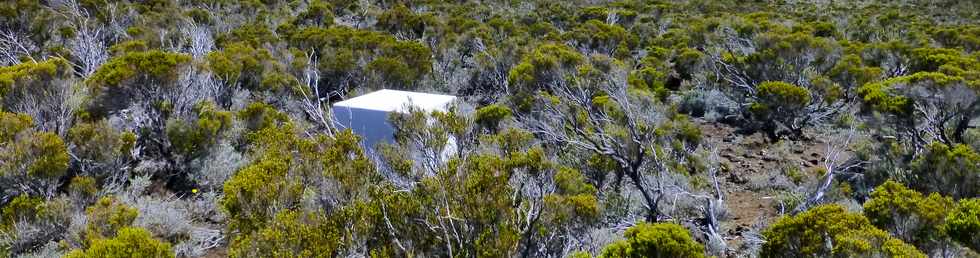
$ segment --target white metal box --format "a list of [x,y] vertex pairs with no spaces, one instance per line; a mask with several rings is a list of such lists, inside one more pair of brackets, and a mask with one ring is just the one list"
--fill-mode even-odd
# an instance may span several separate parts
[[405,113],[409,107],[427,112],[436,111],[446,111],[451,103],[455,100],[455,96],[392,90],[385,89],[335,103],[332,108],[335,123],[340,130],[349,128],[362,137],[362,143],[367,150],[373,149],[380,142],[393,143],[394,139],[394,129],[388,121],[389,114],[393,112]]

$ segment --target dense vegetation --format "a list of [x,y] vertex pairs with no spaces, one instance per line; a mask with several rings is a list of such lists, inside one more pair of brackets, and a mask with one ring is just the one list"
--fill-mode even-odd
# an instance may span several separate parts
[[[970,257],[980,253],[980,15],[980,2],[949,0],[860,1],[608,0],[587,1],[289,0],[13,0],[0,2],[0,257],[338,257]],[[450,94],[461,97],[447,112],[392,114],[395,142],[361,147],[359,136],[332,123],[331,103],[383,88]]]

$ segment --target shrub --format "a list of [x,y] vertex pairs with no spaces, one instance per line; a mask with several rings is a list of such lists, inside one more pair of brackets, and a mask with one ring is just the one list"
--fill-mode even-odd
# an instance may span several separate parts
[[268,226],[260,230],[253,235],[237,241],[229,248],[229,257],[336,257],[343,243],[342,233],[339,226],[319,214],[294,211],[283,211],[278,214],[270,221]]
[[487,106],[480,108],[476,111],[475,118],[475,122],[484,128],[489,130],[492,132],[496,131],[500,122],[505,119],[512,115],[512,111],[508,107],[497,104],[492,104]]
[[29,115],[17,113],[0,112],[0,143],[5,143],[14,140],[18,134],[32,127],[33,123],[33,119]]
[[894,181],[888,181],[875,189],[871,195],[871,199],[864,204],[864,214],[875,226],[886,230],[904,241],[915,245],[923,250],[932,250],[939,247],[938,244],[946,238],[942,228],[947,215],[955,205],[951,198],[941,196],[937,193],[933,193],[927,196],[906,187]]
[[170,81],[176,78],[177,68],[181,65],[190,61],[191,57],[189,55],[177,53],[172,53],[156,50],[152,50],[141,52],[128,52],[118,57],[113,58],[103,65],[89,78],[89,82],[97,86],[121,86],[125,81],[139,77],[144,77],[151,80],[158,81]]
[[173,147],[182,155],[189,159],[197,158],[207,152],[212,145],[216,143],[223,132],[231,127],[232,114],[231,112],[219,110],[215,104],[211,102],[203,102],[195,105],[196,117],[196,121],[189,121],[174,119],[169,121],[166,129],[168,137]]
[[98,192],[98,186],[95,179],[91,177],[85,176],[76,176],[71,179],[68,188],[70,193],[73,197],[75,199],[81,203],[86,204],[94,199],[94,198]]
[[27,90],[37,90],[51,84],[51,80],[57,77],[64,76],[71,70],[69,65],[66,60],[59,58],[53,58],[40,63],[28,62],[23,63],[12,66],[0,67],[0,98],[4,98],[17,87]]
[[112,111],[127,108],[134,102],[147,106],[153,107],[153,114],[168,113],[173,99],[178,99],[185,92],[177,92],[177,83],[181,71],[185,71],[192,59],[190,55],[179,53],[174,53],[157,50],[151,50],[140,52],[129,52],[111,59],[101,66],[85,82],[92,91],[93,100],[89,102],[88,110],[90,118],[98,118]]
[[427,24],[435,23],[434,17],[423,15],[418,15],[413,12],[403,4],[399,4],[382,13],[378,18],[378,27],[387,31],[393,34],[398,34],[411,35],[413,38],[421,36],[425,31]]
[[0,229],[6,230],[13,230],[14,223],[28,219],[32,219],[35,215],[44,213],[44,203],[42,199],[30,197],[23,195],[14,198],[0,210]]
[[86,209],[86,213],[88,218],[88,225],[86,229],[86,239],[91,242],[96,240],[115,236],[120,229],[130,226],[138,215],[137,209],[128,206],[122,203],[113,197],[103,197],[94,204]]
[[281,112],[273,106],[262,102],[253,102],[237,113],[237,117],[241,120],[243,120],[247,129],[253,131],[258,131],[265,128],[284,126],[290,120],[285,113]]
[[508,73],[507,82],[514,87],[514,92],[510,99],[520,110],[524,111],[530,108],[535,94],[541,90],[550,90],[550,86],[551,82],[567,79],[564,76],[568,74],[577,74],[576,68],[586,62],[586,58],[575,50],[563,44],[542,44],[523,57],[520,63],[514,65]]
[[980,195],[980,155],[969,146],[960,144],[953,146],[935,142],[926,147],[923,153],[911,163],[911,173],[909,180],[911,187],[922,192],[938,192],[956,199],[976,196]]
[[154,239],[145,229],[130,227],[123,227],[119,231],[116,237],[109,239],[98,239],[92,242],[89,248],[84,250],[74,250],[66,255],[67,258],[112,258],[135,257],[164,258],[174,257],[170,244]]
[[923,253],[898,239],[891,237],[886,232],[874,227],[867,218],[859,214],[848,212],[843,206],[835,204],[828,204],[815,207],[809,210],[794,216],[783,216],[762,233],[766,241],[762,246],[761,257],[909,257],[926,257]]
[[[582,222],[592,222],[601,215],[598,200],[595,195],[596,191],[595,187],[585,181],[585,177],[579,172],[573,169],[565,168],[561,168],[554,174],[554,179],[557,190],[555,194],[549,194],[544,196],[544,209],[543,214],[544,220],[555,227],[549,227],[549,229],[566,228],[572,225],[590,224]],[[531,149],[530,153],[538,152],[541,149]]]
[[866,84],[858,89],[858,95],[862,98],[864,105],[870,109],[885,114],[895,129],[906,134],[910,141],[917,147],[922,147],[933,141],[939,141],[949,145],[964,142],[963,136],[971,121],[976,115],[980,100],[977,96],[980,92],[980,80],[971,81],[970,77],[980,77],[976,75],[960,76],[961,68],[950,68],[958,71],[932,72],[921,72]]
[[293,22],[294,24],[302,26],[319,26],[328,27],[332,25],[334,19],[333,12],[334,6],[327,2],[321,1],[311,1],[306,10],[298,14]]
[[0,212],[0,254],[8,252],[16,256],[24,254],[52,241],[59,239],[63,236],[66,226],[70,222],[69,215],[72,209],[68,198],[61,198],[46,200],[23,195],[13,198]]
[[100,177],[105,176],[111,176],[112,170],[110,166],[126,157],[128,157],[132,148],[135,144],[135,135],[129,132],[122,132],[113,128],[105,119],[93,122],[84,122],[75,124],[68,132],[67,140],[72,152],[78,160],[77,164],[82,171],[88,175]]
[[229,214],[228,226],[231,230],[243,233],[248,233],[262,228],[265,223],[272,218],[277,210],[284,206],[291,205],[290,203],[281,203],[282,196],[293,196],[289,200],[294,200],[299,193],[300,188],[291,184],[286,178],[288,167],[287,161],[277,158],[263,158],[241,169],[224,184],[224,197],[220,202],[223,210]]
[[155,236],[171,242],[176,243],[183,239],[189,238],[192,233],[193,227],[189,212],[179,200],[165,199],[143,196],[136,199],[133,205],[139,214],[133,222],[133,226],[145,229],[150,232]]
[[656,223],[658,224],[641,223],[627,229],[625,233],[626,240],[622,240],[615,242],[604,248],[599,257],[605,258],[630,257],[661,257],[665,258],[670,257],[683,258],[700,257],[704,257],[704,247],[692,239],[688,230],[676,224]]
[[261,48],[257,49],[249,45],[242,43],[231,43],[220,51],[210,53],[207,57],[208,65],[215,75],[229,83],[241,82],[243,87],[249,89],[257,89],[263,79],[262,75],[266,68],[268,60],[273,59],[269,51]]
[[29,117],[0,112],[0,136],[0,143],[0,184],[15,184],[21,186],[10,190],[37,196],[52,197],[59,186],[58,181],[67,171],[69,163],[69,156],[63,140],[57,134],[46,132],[35,132],[29,128]]
[[980,198],[961,199],[957,207],[950,212],[946,220],[945,229],[952,238],[975,251],[980,251],[980,225]]
[[631,34],[624,28],[618,25],[605,23],[603,18],[603,21],[595,20],[589,20],[574,28],[568,35],[578,43],[578,47],[584,48],[593,51],[610,55],[615,54],[619,55],[628,54],[630,50],[638,44],[638,40],[635,35]]
[[667,79],[667,75],[663,72],[658,70],[657,68],[648,67],[644,67],[633,71],[628,75],[627,81],[630,86],[635,89],[639,89],[649,91],[651,92],[660,99],[664,99],[669,95],[669,91],[666,87],[665,83]]
[[803,119],[806,116],[801,116],[805,109],[810,103],[812,98],[808,90],[802,87],[783,82],[775,81],[771,81],[762,83],[756,86],[756,101],[750,106],[750,110],[757,121],[763,124],[763,129],[769,132],[773,135],[777,135],[779,130],[789,130],[793,136],[800,136],[807,121]]

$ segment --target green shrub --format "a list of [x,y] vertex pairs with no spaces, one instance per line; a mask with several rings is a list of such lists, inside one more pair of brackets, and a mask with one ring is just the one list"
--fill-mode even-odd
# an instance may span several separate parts
[[604,248],[600,256],[602,258],[620,258],[660,257],[689,258],[705,257],[703,246],[692,239],[688,230],[676,224],[659,223],[653,224],[645,223],[641,223],[627,229],[625,233],[626,240],[622,240],[615,242]]
[[98,193],[98,186],[96,182],[95,178],[90,177],[86,176],[74,176],[71,180],[68,187],[70,193],[74,196],[82,201],[88,200],[93,197]]
[[229,83],[241,82],[243,88],[252,89],[257,89],[260,84],[263,80],[263,74],[270,61],[268,60],[273,60],[271,54],[268,50],[261,48],[256,48],[244,43],[237,42],[230,43],[220,51],[211,52],[207,57],[208,65],[215,75]]
[[980,198],[961,199],[956,208],[952,210],[946,220],[945,229],[952,238],[975,251],[980,251],[980,225]]
[[906,187],[894,181],[888,181],[877,187],[871,195],[871,199],[864,204],[864,214],[875,226],[886,230],[906,242],[913,244],[923,250],[933,250],[933,248],[939,248],[939,244],[947,238],[942,229],[947,215],[954,206],[954,201],[950,198],[941,196],[937,193],[933,193],[927,196]]
[[[0,114],[0,125],[5,130],[9,129],[12,131],[23,130],[7,142],[0,141],[0,147],[4,147],[0,154],[0,180],[8,180],[21,186],[20,190],[26,190],[27,194],[50,197],[54,194],[61,178],[67,171],[69,164],[69,155],[62,139],[57,134],[46,132],[36,132],[27,128],[23,123],[29,121],[26,117],[7,114]],[[0,132],[0,137],[5,137],[8,132]]]
[[43,199],[39,198],[31,197],[25,195],[21,195],[14,198],[0,210],[0,228],[4,231],[13,230],[14,223],[19,221],[32,219],[37,214],[43,214],[45,208]]
[[170,244],[153,238],[149,232],[142,228],[124,227],[119,229],[118,233],[115,237],[106,239],[95,239],[86,250],[74,250],[66,255],[66,258],[119,258],[136,257],[159,258],[166,258],[175,257]]
[[960,145],[951,146],[935,142],[926,147],[923,153],[911,163],[911,173],[909,180],[911,187],[922,192],[937,192],[955,199],[980,196],[980,154],[967,145]]
[[28,114],[1,112],[0,110],[0,144],[14,140],[17,135],[33,126],[33,120]]
[[292,211],[283,211],[278,214],[269,222],[267,226],[254,234],[233,242],[234,243],[229,249],[229,257],[336,257],[343,244],[341,225],[337,225],[321,214]]
[[51,83],[52,79],[60,76],[64,76],[71,71],[70,66],[66,60],[59,58],[53,58],[38,63],[26,62],[11,66],[0,67],[0,99],[4,98],[8,93],[14,90],[14,87],[37,88],[44,87]]
[[802,213],[792,216],[783,216],[762,233],[766,241],[760,253],[761,257],[913,257],[927,257],[922,253],[912,246],[890,236],[886,232],[874,227],[868,219],[860,214],[850,213],[842,206],[835,204],[828,204],[815,207]]
[[72,152],[78,159],[82,160],[83,170],[87,170],[89,165],[95,167],[109,163],[115,159],[128,154],[135,139],[126,139],[127,134],[114,129],[105,119],[93,122],[83,122],[75,124],[68,132],[67,140],[72,147]]
[[291,205],[291,203],[282,203],[283,199],[295,201],[301,188],[285,178],[289,167],[287,161],[277,158],[261,158],[248,166],[241,169],[225,182],[223,190],[225,196],[220,202],[221,207],[229,216],[228,226],[230,230],[246,234],[261,229],[275,215],[275,211],[282,207]]
[[479,108],[476,112],[475,117],[475,122],[479,124],[484,128],[488,129],[492,131],[496,131],[500,122],[505,119],[512,115],[512,111],[508,107],[497,104],[492,104],[487,106]]
[[237,113],[238,119],[243,120],[245,123],[246,128],[252,131],[258,131],[262,129],[282,126],[290,121],[289,120],[288,116],[271,105],[260,102],[253,102]]
[[168,121],[166,131],[169,139],[173,147],[181,154],[188,158],[195,158],[207,152],[210,147],[217,142],[223,132],[231,126],[232,116],[232,112],[219,110],[215,104],[210,102],[202,102],[195,106],[196,117],[196,121],[174,120]]
[[85,232],[86,239],[90,242],[94,242],[100,239],[113,237],[122,229],[131,226],[138,215],[137,209],[128,206],[122,203],[113,197],[103,197],[94,204],[86,209],[86,214],[88,218],[88,225]]
[[123,86],[124,82],[137,78],[142,78],[159,82],[168,82],[176,79],[178,68],[191,60],[190,56],[185,54],[165,52],[158,50],[151,50],[140,52],[127,52],[117,57],[111,59],[101,66],[96,71],[87,81],[97,89],[100,89],[104,86]]

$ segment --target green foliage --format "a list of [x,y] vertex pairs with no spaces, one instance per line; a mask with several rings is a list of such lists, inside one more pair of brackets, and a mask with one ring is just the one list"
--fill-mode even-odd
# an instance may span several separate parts
[[610,13],[608,9],[604,7],[594,6],[588,6],[590,7],[585,7],[580,10],[577,18],[579,22],[585,22],[590,20],[594,20],[605,21]]
[[196,121],[174,120],[169,121],[166,129],[168,137],[173,147],[181,154],[191,158],[199,156],[207,151],[211,145],[215,144],[223,132],[231,126],[232,116],[231,112],[219,110],[215,104],[210,102],[201,102],[194,107],[197,115]]
[[549,90],[548,83],[557,80],[567,79],[565,76],[569,74],[575,74],[579,66],[584,64],[586,60],[584,56],[573,49],[565,45],[548,43],[539,46],[523,57],[521,62],[514,66],[508,73],[508,82],[512,87],[516,87],[516,91],[511,100],[516,104],[519,110],[525,110],[529,108],[533,97],[539,90]]
[[497,104],[492,104],[487,106],[479,108],[476,112],[475,116],[474,121],[479,124],[484,128],[488,129],[492,131],[496,131],[501,121],[511,116],[512,112],[508,107]]
[[897,114],[907,118],[911,115],[914,102],[909,96],[904,95],[899,91],[910,89],[905,85],[923,85],[928,89],[931,87],[944,87],[962,80],[962,78],[952,77],[941,73],[929,72],[921,72],[911,75],[891,78],[883,81],[867,84],[858,88],[858,93],[863,99],[865,103],[870,105],[876,110],[883,112]]
[[[67,140],[73,154],[79,159],[83,161],[83,165],[97,167],[111,162],[119,157],[127,155],[135,143],[135,139],[133,134],[128,132],[121,132],[111,127],[105,119],[93,122],[84,122],[76,124],[68,131]],[[84,170],[89,169],[85,166]]]
[[102,239],[114,237],[123,232],[122,230],[132,225],[138,214],[137,210],[122,203],[113,197],[103,197],[94,204],[86,209],[86,214],[88,218],[88,224],[85,231],[86,240],[90,243],[90,246],[94,247]]
[[334,17],[333,12],[334,6],[327,2],[321,1],[311,1],[306,10],[298,14],[294,22],[297,26],[319,26],[328,27],[333,24]]
[[415,13],[403,4],[398,4],[384,12],[378,17],[378,26],[383,29],[393,34],[410,35],[414,38],[423,35],[429,25],[437,22],[433,16],[429,15]]
[[74,209],[67,198],[61,198],[46,200],[42,198],[32,197],[25,195],[13,197],[0,211],[0,231],[8,237],[4,241],[0,241],[0,254],[11,252],[15,254],[28,251],[38,245],[57,240],[58,234],[34,235],[30,238],[9,238],[13,236],[31,234],[37,231],[45,231],[52,233],[64,229],[70,221]]
[[93,197],[98,193],[98,186],[95,178],[86,176],[74,176],[71,180],[68,186],[68,190],[70,193],[83,201],[89,200]]
[[118,233],[115,237],[107,239],[95,239],[86,250],[74,250],[65,256],[69,258],[112,258],[135,257],[149,257],[158,258],[175,257],[170,244],[153,238],[149,232],[142,228],[128,227],[124,227],[119,229]]
[[[410,86],[416,80],[432,71],[432,54],[430,49],[420,43],[412,41],[398,41],[392,35],[366,30],[361,30],[340,26],[328,28],[310,27],[301,29],[289,36],[290,46],[303,50],[313,50],[318,56],[319,63],[318,67],[326,79],[330,75],[342,77],[352,73],[360,75],[371,75],[395,88],[402,88]],[[326,80],[327,83],[340,84],[335,78]],[[358,65],[363,59],[368,64],[362,67]]]
[[[290,203],[281,203],[280,198],[288,200],[296,198],[301,189],[293,182],[286,180],[288,165],[284,160],[273,158],[263,158],[239,171],[224,184],[224,197],[221,201],[221,207],[229,214],[230,218],[228,226],[230,230],[246,233],[258,230],[263,227],[265,223],[271,219],[276,209],[284,205],[290,205]],[[283,198],[285,196],[292,198]]]
[[[151,50],[143,52],[128,52],[120,56],[111,59],[97,69],[87,81],[97,92],[101,91],[104,87],[133,87],[137,89],[150,88],[160,83],[172,82],[176,79],[179,67],[191,61],[190,55],[175,53],[171,53],[158,50]],[[134,84],[126,84],[130,82]]]
[[888,181],[875,189],[871,195],[871,199],[864,204],[864,215],[877,227],[887,230],[895,236],[924,250],[934,250],[946,237],[942,229],[947,215],[954,206],[953,200],[947,197],[943,197],[936,193],[925,196],[894,181]]
[[216,43],[222,47],[235,42],[240,42],[254,47],[258,47],[264,44],[271,44],[279,41],[274,32],[266,25],[260,22],[253,22],[244,24],[236,28],[225,34],[219,35],[216,39]]
[[322,136],[308,139],[295,136],[288,126],[284,128],[268,127],[253,133],[257,141],[253,143],[257,158],[249,165],[241,169],[224,184],[224,198],[219,202],[222,208],[229,216],[228,228],[237,234],[231,244],[235,246],[251,237],[261,237],[263,229],[270,227],[274,217],[280,212],[296,207],[304,196],[321,184],[328,184],[334,186],[332,194],[328,197],[342,203],[350,203],[367,198],[367,186],[376,184],[379,179],[374,166],[359,147],[360,139],[348,130],[338,134],[333,138]]
[[769,132],[774,133],[782,127],[791,130],[795,135],[799,135],[803,125],[805,125],[801,118],[812,99],[810,92],[804,88],[784,82],[764,82],[756,86],[756,102],[750,106],[750,110],[756,120],[764,124],[764,128]]
[[27,187],[28,193],[50,197],[58,180],[66,173],[69,165],[69,156],[63,140],[57,134],[45,132],[36,132],[27,128],[30,120],[26,116],[3,113],[0,117],[0,125],[5,132],[0,132],[0,137],[13,137],[0,142],[0,179],[12,179]]
[[980,199],[977,198],[961,199],[956,208],[952,210],[946,220],[945,230],[952,238],[975,251],[980,250],[980,235],[976,234],[980,231]]
[[[556,257],[590,244],[563,241],[598,231],[641,212],[635,189],[663,182],[627,182],[633,178],[676,182],[694,195],[708,186],[702,144],[721,139],[733,123],[799,141],[806,147],[835,126],[856,127],[861,176],[836,183],[830,197],[864,199],[866,220],[833,206],[782,219],[769,231],[763,257],[921,255],[900,239],[930,253],[948,237],[977,249],[975,201],[980,187],[977,118],[980,113],[980,16],[976,1],[708,1],[568,1],[130,0],[29,1],[1,1],[0,111],[0,204],[4,204],[0,257],[40,255],[81,244],[71,257],[185,256],[198,235],[172,237],[176,254],[141,232],[110,238],[132,223],[135,211],[114,200],[95,200],[103,191],[112,192],[132,173],[152,174],[150,194],[181,193],[167,203],[190,204],[186,217],[194,227],[224,228],[230,257],[304,257],[358,255],[380,257]],[[328,106],[348,95],[384,88],[454,93],[467,106],[483,106],[470,118],[455,110],[396,117],[395,145],[375,149],[386,163],[374,165],[351,132],[323,133],[307,100]],[[645,246],[672,242],[692,256],[703,256],[684,228],[642,224],[626,233],[628,238],[608,248],[606,256],[645,256]],[[186,173],[211,173],[226,180],[223,191],[185,194],[193,184]],[[95,201],[89,212],[90,227],[80,240],[64,217]],[[652,210],[679,221],[690,221],[697,208],[678,200],[675,208]],[[811,172],[792,163],[783,174],[799,186],[814,178]],[[788,205],[806,199],[797,191],[771,193]],[[523,130],[541,121],[562,125],[533,133]],[[766,152],[761,167],[779,160],[785,151]],[[574,147],[590,141],[605,141],[596,151]],[[754,255],[736,241],[736,257]],[[583,137],[553,140],[550,133]],[[624,86],[624,92],[605,92],[609,86]],[[216,198],[222,215],[209,208]],[[542,117],[543,108],[561,109]]]
[[21,133],[32,127],[33,121],[31,117],[25,114],[4,112],[0,111],[0,143],[4,143],[12,141]]
[[268,226],[262,229],[255,234],[234,242],[235,243],[229,250],[229,257],[336,257],[341,247],[341,228],[321,214],[292,211],[283,211],[278,214],[270,221]]
[[554,176],[554,180],[558,191],[554,194],[549,194],[544,197],[545,209],[544,220],[551,225],[577,225],[588,224],[600,217],[601,213],[598,200],[595,195],[597,191],[594,186],[586,182],[585,178],[580,172],[567,168],[559,168]]
[[[54,178],[59,177],[65,173],[68,167],[69,156],[65,147],[63,140],[55,134],[51,133],[37,133],[31,138],[32,144],[26,146],[24,155],[35,158],[27,168],[27,175],[32,176],[46,178]],[[18,152],[15,148],[14,153]]]
[[44,201],[40,198],[33,198],[25,195],[21,195],[14,198],[0,210],[0,228],[4,231],[9,231],[13,230],[14,223],[24,220],[31,219],[38,214],[45,214],[45,208]]
[[26,62],[12,66],[0,67],[0,98],[3,98],[16,87],[25,88],[39,88],[48,83],[54,78],[65,75],[70,69],[69,65],[66,60],[59,58],[54,58],[38,63]]
[[126,40],[113,45],[109,48],[109,52],[114,56],[121,56],[133,52],[141,52],[148,51],[150,48],[146,42],[142,40]]
[[[864,99],[864,104],[874,110],[889,114],[895,130],[909,134],[913,137],[912,142],[917,147],[922,147],[931,141],[940,141],[948,145],[964,143],[963,135],[970,122],[980,111],[980,100],[976,96],[980,91],[980,73],[962,71],[962,66],[952,66],[948,62],[939,67],[940,72],[924,71],[867,84],[858,89],[858,94]],[[945,57],[938,57],[928,54],[924,61],[914,61],[913,63],[947,62],[929,59],[934,57],[941,60]],[[975,65],[967,70],[975,71],[980,70],[980,65]],[[935,64],[919,64],[928,68]],[[918,53],[920,49],[915,49],[912,53]]]
[[837,81],[843,83],[847,88],[852,89],[859,87],[876,80],[880,78],[884,72],[880,67],[867,66],[864,61],[859,55],[853,54],[849,54],[842,57],[842,59],[830,70],[828,75],[832,77]]
[[775,106],[771,109],[779,109],[783,108],[788,109],[798,109],[807,104],[811,101],[811,97],[808,91],[804,88],[783,82],[765,82],[756,86],[757,95],[760,100],[761,104]]
[[[506,184],[512,172],[505,169],[504,160],[490,155],[479,155],[471,158],[465,164],[449,164],[446,172],[462,169],[468,172],[465,178],[451,179],[452,174],[444,172],[441,176],[444,183],[455,185],[450,191],[469,197],[459,201],[456,212],[468,220],[471,225],[475,226],[475,231],[471,233],[473,253],[478,256],[505,256],[517,244],[518,236],[509,211],[511,210],[509,197],[514,190]],[[434,185],[435,181],[423,182],[428,191],[435,191],[439,188],[447,187],[447,185]]]
[[572,30],[570,37],[576,41],[580,47],[611,55],[628,57],[631,49],[635,48],[638,44],[637,38],[622,27],[617,25],[611,25],[599,20],[589,20]]
[[253,131],[258,131],[267,128],[280,127],[290,121],[286,114],[281,112],[274,107],[268,104],[260,102],[253,102],[238,112],[237,117],[245,122],[246,128]]
[[762,233],[767,242],[762,246],[761,257],[805,257],[809,256],[824,257],[926,257],[922,252],[881,230],[877,228],[866,218],[860,214],[850,213],[842,206],[834,204],[828,204],[815,207],[794,216],[786,216],[781,218]]
[[431,72],[431,54],[429,49],[423,45],[416,42],[406,42],[401,41],[390,43],[386,45],[382,45],[381,52],[381,56],[377,57],[364,67],[369,72],[378,73],[383,80],[390,85],[405,87],[411,84],[423,76]]
[[645,67],[631,72],[628,77],[628,82],[631,87],[649,91],[655,94],[658,98],[663,99],[668,96],[669,92],[665,85],[667,79],[667,75],[655,68],[649,67]]
[[627,240],[622,240],[615,242],[604,248],[600,257],[604,258],[631,257],[676,257],[680,258],[705,257],[703,247],[692,239],[689,231],[679,225],[664,223],[640,223],[626,230],[624,234]]
[[980,154],[967,145],[959,145],[951,146],[935,142],[926,147],[924,152],[915,160],[911,164],[911,173],[909,180],[911,188],[924,192],[934,192],[949,196],[955,199],[974,197],[980,195]]
[[62,176],[66,174],[69,164],[69,155],[64,142],[57,134],[46,132],[37,132],[32,129],[32,120],[28,115],[8,113],[0,111],[0,184],[10,184],[9,188],[5,189],[4,194],[10,194],[14,196],[21,194],[50,198],[55,194]]
[[230,82],[241,82],[243,87],[250,89],[256,89],[262,80],[262,75],[272,58],[271,54],[268,50],[260,48],[255,48],[247,44],[237,42],[235,43],[230,43],[220,51],[210,53],[207,57],[209,67],[218,77]]

